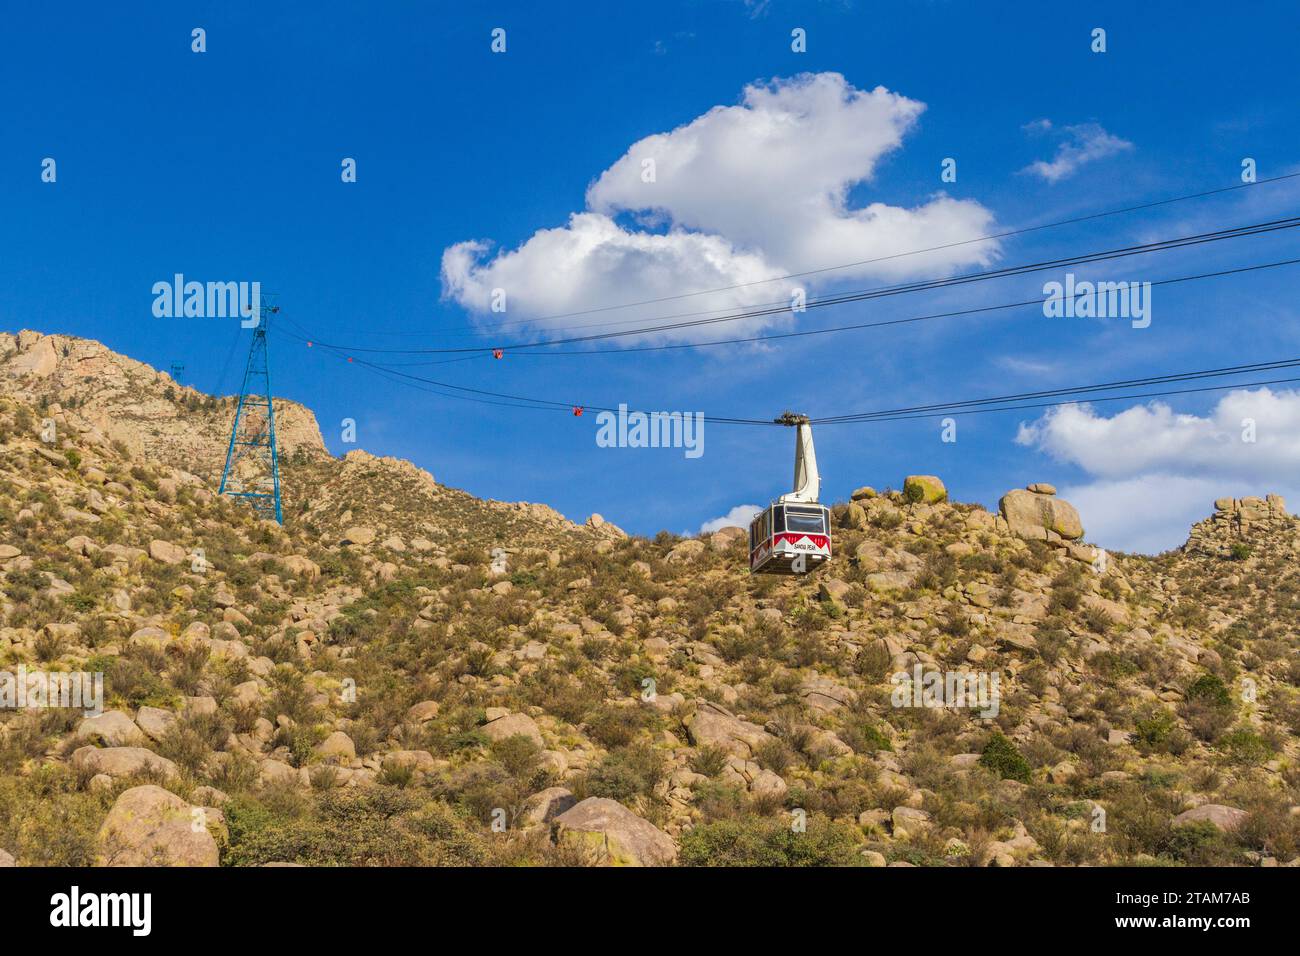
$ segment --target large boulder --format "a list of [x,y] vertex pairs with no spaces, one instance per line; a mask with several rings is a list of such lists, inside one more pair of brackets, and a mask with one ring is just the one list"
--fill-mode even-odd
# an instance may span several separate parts
[[334,731],[315,747],[316,753],[324,758],[348,761],[355,759],[356,755],[355,745],[352,739],[345,733],[341,731]]
[[282,559],[283,565],[293,574],[310,582],[316,581],[321,574],[319,565],[307,558],[299,555],[289,555]]
[[799,698],[810,708],[817,711],[831,711],[852,704],[856,696],[852,690],[823,675],[814,675],[801,683],[798,689]]
[[147,706],[143,706],[138,709],[135,724],[154,741],[160,741],[177,722],[175,714],[168,710]]
[[218,844],[206,826],[206,817],[214,811],[192,806],[181,798],[158,786],[148,785],[128,789],[119,796],[104,821],[99,832],[97,864],[103,866],[193,866],[216,867],[219,861]]
[[1173,818],[1172,824],[1175,828],[1201,822],[1209,822],[1218,829],[1225,832],[1237,830],[1249,815],[1246,811],[1225,805],[1213,804],[1206,804],[1180,814]]
[[499,741],[515,735],[522,735],[527,737],[540,747],[545,746],[541,732],[535,721],[526,714],[518,713],[507,713],[489,721],[481,727],[483,732],[491,741]]
[[575,806],[577,802],[571,791],[564,787],[554,786],[535,793],[526,799],[522,816],[524,826],[548,823]]
[[187,561],[188,555],[184,548],[166,541],[155,539],[150,542],[149,549],[149,555],[155,560],[165,564],[174,565]]
[[70,761],[74,768],[90,777],[103,774],[112,778],[125,777],[141,773],[159,773],[170,780],[178,776],[178,768],[172,761],[142,747],[126,746],[99,748],[92,746],[85,746],[75,750]]
[[[1084,531],[1078,512],[1072,505],[1056,497],[1053,489],[1051,493],[1026,489],[1015,489],[1003,496],[999,503],[999,509],[1011,532],[1024,539],[1049,540],[1074,540],[1082,538]],[[1040,483],[1029,486],[1033,488],[1051,488]]]
[[371,544],[376,538],[377,534],[375,530],[371,528],[363,526],[353,526],[346,530],[340,543],[344,545],[354,544],[363,546]]
[[616,866],[641,866],[668,865],[676,860],[677,848],[671,837],[613,799],[592,797],[580,802],[554,819],[554,834],[557,842],[592,851],[599,863]]
[[709,546],[716,551],[725,551],[734,543],[738,541],[745,541],[747,537],[747,530],[734,526],[727,526],[720,529],[709,537]]
[[931,822],[929,813],[918,808],[904,806],[895,807],[891,815],[892,831],[895,839],[908,839],[931,827]]
[[125,712],[110,710],[96,716],[83,719],[73,735],[75,740],[85,743],[100,744],[110,747],[133,746],[143,743],[145,736],[141,729]]
[[406,712],[406,719],[414,723],[425,723],[438,715],[439,709],[439,703],[430,699],[413,704]]
[[665,560],[671,563],[689,561],[694,559],[704,552],[706,544],[698,539],[689,539],[679,543],[666,556]]
[[408,769],[416,773],[427,773],[435,771],[438,764],[432,754],[425,750],[394,750],[385,754],[382,759],[382,768],[387,771],[404,770]]
[[696,746],[713,746],[721,748],[729,754],[748,759],[764,744],[775,739],[757,724],[741,720],[721,705],[699,699],[695,712],[684,721],[692,743]]
[[905,496],[908,500],[932,504],[947,500],[947,491],[943,483],[938,477],[930,475],[912,475],[905,478],[903,490]]

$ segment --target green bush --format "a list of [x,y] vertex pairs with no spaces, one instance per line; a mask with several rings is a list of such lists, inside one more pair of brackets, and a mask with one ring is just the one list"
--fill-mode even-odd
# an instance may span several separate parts
[[1157,708],[1149,711],[1146,715],[1135,722],[1134,739],[1135,744],[1149,748],[1158,748],[1164,745],[1176,728],[1175,716],[1169,711],[1163,708]]
[[729,754],[724,748],[714,745],[706,745],[693,751],[691,758],[691,766],[694,771],[709,777],[715,777],[720,774],[727,764]]
[[1274,753],[1274,749],[1267,740],[1248,727],[1240,727],[1222,736],[1218,742],[1218,746],[1232,762],[1248,765],[1260,764],[1270,759]]
[[1028,762],[1011,741],[999,732],[995,732],[983,750],[979,763],[1002,778],[1025,782],[1029,781],[1031,768]]
[[223,808],[231,837],[222,864],[253,866],[273,862],[293,862],[318,866],[401,866],[480,865],[489,861],[486,843],[449,807],[437,802],[421,805],[418,797],[408,791],[379,786],[362,790],[330,791],[302,816],[248,797],[234,798]]
[[1199,677],[1189,686],[1185,695],[1187,702],[1198,701],[1217,709],[1231,709],[1233,705],[1231,695],[1221,679],[1211,674],[1204,674]]
[[1210,821],[1200,821],[1171,828],[1167,851],[1171,855],[1190,866],[1220,866],[1237,865],[1241,863],[1241,849],[1235,843],[1231,836],[1221,831]]
[[648,795],[665,774],[665,761],[663,755],[649,744],[639,743],[612,750],[587,776],[587,790],[592,796],[606,797],[625,802],[639,795]]
[[685,834],[681,840],[679,863],[688,866],[764,866],[779,867],[846,866],[860,863],[857,834],[849,826],[818,818],[809,821],[804,832],[797,832],[787,818],[744,817],[701,824]]

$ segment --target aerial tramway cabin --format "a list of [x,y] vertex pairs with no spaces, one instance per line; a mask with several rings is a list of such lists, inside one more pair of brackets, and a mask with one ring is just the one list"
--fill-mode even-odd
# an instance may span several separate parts
[[787,413],[777,422],[797,427],[795,459],[794,491],[782,496],[754,517],[749,529],[750,573],[787,574],[803,574],[814,570],[831,558],[830,509],[818,503],[820,484],[810,424],[806,416]]

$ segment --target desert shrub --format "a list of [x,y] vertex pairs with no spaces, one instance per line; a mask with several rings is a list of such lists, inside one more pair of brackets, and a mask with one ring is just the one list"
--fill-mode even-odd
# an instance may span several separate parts
[[1232,705],[1231,694],[1220,678],[1212,674],[1202,674],[1188,688],[1185,695],[1187,701],[1198,701],[1217,709],[1230,709]]
[[691,766],[694,771],[709,777],[714,777],[721,773],[727,763],[729,755],[724,748],[714,745],[707,745],[695,749],[691,755]]
[[28,777],[0,778],[0,845],[14,854],[19,865],[38,866],[80,867],[94,865],[97,832],[107,807],[98,795],[76,791],[76,777],[65,768],[45,767]]
[[1230,835],[1223,833],[1210,821],[1200,821],[1170,828],[1168,840],[1164,850],[1170,856],[1189,866],[1225,866],[1241,863],[1241,850]]
[[873,641],[860,649],[854,661],[854,669],[861,676],[869,680],[876,681],[883,680],[887,673],[892,662],[892,657],[888,648],[883,641]]
[[529,780],[536,771],[540,762],[541,748],[533,739],[523,734],[517,734],[492,742],[490,749],[492,756],[506,771],[509,775],[519,780]]
[[1175,716],[1163,707],[1154,707],[1149,709],[1134,724],[1133,743],[1142,748],[1153,750],[1163,747],[1177,728]]
[[208,717],[197,717],[172,724],[163,735],[157,748],[160,755],[171,760],[184,770],[192,774],[198,774],[212,750],[223,744],[229,732],[229,725],[224,722],[219,714]]
[[856,721],[848,724],[839,734],[842,740],[857,753],[871,754],[880,751],[893,751],[892,741],[889,736],[878,728],[876,724],[870,721]]
[[589,795],[610,798],[624,802],[630,801],[638,796],[649,795],[666,773],[666,765],[663,755],[649,744],[637,743],[610,751],[589,773],[586,780],[586,787]]
[[1197,737],[1210,742],[1217,740],[1233,721],[1235,708],[1228,689],[1217,676],[1206,674],[1201,676],[1189,686],[1179,712]]
[[1272,757],[1275,749],[1268,740],[1250,728],[1243,726],[1221,736],[1217,745],[1222,753],[1233,763],[1251,765],[1263,763]]
[[779,775],[784,775],[795,759],[794,753],[784,741],[777,739],[772,739],[760,744],[754,756],[757,763],[762,767]]
[[105,699],[119,699],[133,709],[143,706],[168,707],[176,696],[160,675],[162,668],[159,664],[148,659],[135,648],[129,648],[126,654],[112,659],[105,673]]
[[588,735],[603,746],[610,749],[627,745],[633,741],[647,724],[647,714],[639,708],[622,706],[605,705],[598,708],[587,716],[585,723]]
[[687,866],[771,866],[775,867],[848,866],[860,862],[857,836],[851,827],[820,818],[808,821],[805,832],[798,832],[784,816],[775,818],[746,817],[720,820],[695,827],[682,837],[679,862]]
[[304,815],[297,816],[248,797],[233,798],[224,808],[231,839],[223,857],[224,865],[256,865],[279,861],[321,866],[411,866],[483,864],[487,859],[487,849],[481,838],[446,804],[434,803],[422,806],[416,794],[382,786],[357,790],[332,791],[322,796]]
[[1000,777],[1028,783],[1031,768],[1028,762],[1011,741],[999,732],[995,732],[986,744],[979,761],[980,765],[995,773]]

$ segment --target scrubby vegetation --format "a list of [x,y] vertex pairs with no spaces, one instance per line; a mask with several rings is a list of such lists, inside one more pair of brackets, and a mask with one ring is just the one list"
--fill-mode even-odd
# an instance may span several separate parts
[[[189,446],[168,457],[99,435],[74,413],[100,400],[54,376],[44,408],[23,394],[0,403],[0,667],[103,673],[107,716],[90,721],[71,709],[0,711],[0,849],[31,865],[86,865],[102,854],[105,821],[126,791],[155,784],[203,811],[222,865],[572,865],[612,861],[744,866],[1190,864],[1291,863],[1300,851],[1300,774],[1294,765],[1300,718],[1300,653],[1292,630],[1300,604],[1295,521],[1278,517],[1252,530],[1220,519],[1194,535],[1198,545],[1152,559],[1117,554],[1098,572],[1091,549],[1063,540],[1023,540],[983,508],[887,491],[835,506],[835,562],[809,579],[755,579],[746,572],[743,535],[629,537],[601,520],[574,526],[543,507],[486,502],[441,486],[413,466],[356,452],[339,462],[303,442],[284,455],[285,527],[259,522],[187,470]],[[910,685],[917,672],[998,677],[996,699],[926,702]],[[177,391],[177,415],[221,415],[222,407]],[[46,417],[60,427],[54,448],[38,437]]]

